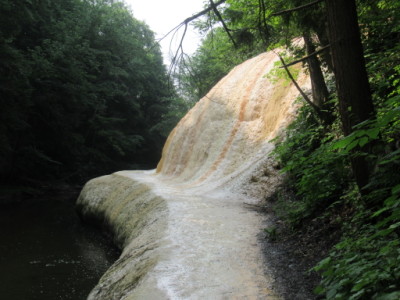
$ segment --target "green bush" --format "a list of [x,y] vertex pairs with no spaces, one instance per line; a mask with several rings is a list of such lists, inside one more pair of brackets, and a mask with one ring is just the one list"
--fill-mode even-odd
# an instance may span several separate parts
[[303,106],[300,110],[297,119],[291,124],[287,130],[285,139],[277,144],[275,150],[275,154],[283,167],[283,171],[288,175],[288,184],[293,187],[297,196],[297,200],[291,202],[290,206],[287,211],[288,220],[291,224],[296,226],[304,219],[310,217],[316,217],[328,207],[339,200],[344,191],[348,188],[350,181],[350,173],[346,157],[341,152],[331,150],[334,140],[334,134],[322,126],[317,120],[312,110],[309,106]]
[[[329,299],[370,299],[389,300],[400,299],[400,151],[398,143],[400,120],[400,99],[397,88],[380,106],[376,119],[359,124],[351,135],[340,138],[340,130],[335,130],[338,124],[333,124],[331,128],[323,128],[315,119],[310,108],[306,106],[302,107],[295,122],[289,127],[285,140],[277,143],[275,153],[288,177],[286,188],[293,188],[296,193],[296,200],[281,199],[285,219],[293,225],[298,225],[306,218],[316,218],[320,216],[334,219],[338,211],[330,208],[337,206],[350,206],[352,218],[348,218],[342,225],[342,239],[314,269],[322,274],[322,280],[315,292]],[[364,155],[370,160],[372,172],[369,183],[366,187],[362,198],[351,177],[349,159],[354,155]],[[362,151],[366,149],[369,151],[368,155]]]
[[358,125],[355,131],[350,135],[335,143],[332,148],[349,157],[356,146],[368,146],[373,148],[372,155],[375,160],[374,170],[369,183],[365,188],[368,192],[364,197],[355,217],[346,227],[342,241],[334,247],[329,256],[318,264],[314,269],[322,273],[321,285],[315,290],[319,294],[325,294],[327,299],[380,299],[388,300],[400,298],[400,189],[400,150],[396,144],[396,139],[399,131],[400,109],[400,96],[392,94],[382,105],[376,119]]
[[390,196],[385,200],[383,208],[372,213],[366,210],[361,212],[358,219],[352,223],[346,235],[340,243],[335,246],[328,257],[320,262],[314,269],[322,273],[323,278],[320,286],[315,289],[316,293],[326,295],[327,299],[377,299],[394,300],[400,298],[400,242],[399,238],[400,218],[400,184],[394,187]]

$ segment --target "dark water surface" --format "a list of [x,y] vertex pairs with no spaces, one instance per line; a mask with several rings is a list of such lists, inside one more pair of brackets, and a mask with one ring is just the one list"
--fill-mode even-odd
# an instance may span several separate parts
[[12,206],[0,206],[0,299],[15,300],[55,300],[60,299],[82,300],[86,298],[90,291],[96,284],[101,276],[118,257],[119,251],[96,229],[82,223],[76,214],[74,206],[75,199],[55,199],[40,199],[28,200]]

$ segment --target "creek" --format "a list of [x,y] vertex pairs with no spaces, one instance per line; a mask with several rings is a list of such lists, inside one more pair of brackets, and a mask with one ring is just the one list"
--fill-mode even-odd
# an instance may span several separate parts
[[96,228],[82,223],[75,211],[75,196],[56,195],[40,199],[29,199],[19,203],[0,207],[0,291],[1,299],[24,300],[76,300],[85,299],[91,290],[97,283],[102,274],[107,270],[118,257],[120,253]]

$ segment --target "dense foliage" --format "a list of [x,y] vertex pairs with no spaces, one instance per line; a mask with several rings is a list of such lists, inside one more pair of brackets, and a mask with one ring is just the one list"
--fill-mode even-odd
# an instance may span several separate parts
[[[278,145],[276,152],[288,175],[288,183],[295,191],[297,195],[296,200],[291,202],[286,213],[287,220],[295,226],[316,218],[330,218],[340,226],[342,231],[342,239],[331,251],[330,255],[314,268],[322,274],[322,283],[315,291],[329,299],[398,299],[400,295],[400,252],[399,241],[400,213],[399,209],[400,197],[400,151],[399,146],[400,118],[399,59],[398,44],[400,24],[398,12],[399,4],[392,1],[383,1],[373,2],[365,1],[359,5],[359,19],[361,23],[368,70],[374,103],[377,110],[376,118],[358,124],[350,135],[343,137],[337,120],[327,128],[313,118],[309,107],[303,107],[296,120],[289,129],[286,139]],[[366,157],[372,170],[369,182],[362,190],[358,189],[352,176],[349,159],[355,156]]]
[[[311,53],[313,48],[326,46],[344,32],[335,32],[328,35],[327,22],[331,31],[337,29],[332,11],[353,2],[357,2],[357,14],[365,60],[359,60],[360,65],[367,69],[370,88],[358,92],[371,98],[373,103],[364,106],[363,100],[346,99],[335,84],[346,69],[334,70],[331,55],[337,48],[321,52],[315,62],[320,65],[313,71],[310,59],[303,60],[303,64],[309,71],[313,81],[327,89],[329,94],[319,107],[323,117],[312,107],[306,104],[301,107],[297,119],[288,129],[284,137],[277,139],[276,156],[280,162],[287,179],[282,190],[278,192],[277,213],[299,234],[312,229],[311,223],[330,224],[340,233],[341,240],[315,268],[322,276],[321,285],[314,291],[328,299],[400,299],[400,249],[399,245],[400,213],[399,207],[400,199],[400,63],[400,3],[393,0],[367,0],[351,1],[333,0],[328,3],[322,2],[300,10],[294,8],[314,2],[299,0],[244,1],[240,0],[228,0],[218,8],[231,35],[221,36],[225,29],[216,25],[221,21],[212,13],[205,22],[199,22],[200,29],[208,28],[209,32],[200,49],[188,65],[199,75],[212,69],[215,80],[222,76],[232,59],[239,54],[244,57],[278,45],[283,45],[295,37],[302,36],[306,42],[304,48],[292,52],[292,60]],[[199,91],[207,89],[193,81],[190,89]],[[323,81],[314,76],[319,68],[324,71]],[[273,12],[289,10],[274,17]],[[312,94],[314,101],[316,94],[313,86]],[[361,77],[352,81],[362,81]],[[272,76],[283,76],[277,73]]]
[[66,180],[79,182],[90,177],[120,169],[153,167],[157,161],[166,135],[180,116],[178,112],[182,106],[169,87],[168,80],[159,47],[155,46],[153,33],[145,24],[133,18],[130,12],[122,2],[113,0],[65,0],[61,1],[39,0],[0,0],[0,179],[3,184],[31,184],[46,180]]

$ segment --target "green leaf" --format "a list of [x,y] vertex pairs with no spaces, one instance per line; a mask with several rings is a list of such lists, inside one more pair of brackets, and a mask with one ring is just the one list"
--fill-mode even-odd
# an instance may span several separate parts
[[395,194],[400,193],[400,184],[396,185],[392,190],[392,194]]
[[316,271],[320,271],[327,268],[328,264],[329,265],[331,261],[331,257],[328,257],[319,262],[317,266],[313,269]]
[[364,137],[360,139],[359,143],[360,147],[362,147],[369,142],[369,139],[366,137]]
[[318,295],[323,295],[321,294],[325,293],[325,289],[320,285],[318,286],[314,289],[314,293]]
[[332,149],[333,150],[344,148],[346,148],[356,137],[354,135],[350,135],[340,140],[333,144]]
[[396,300],[400,299],[400,291],[396,291],[394,292],[382,294],[381,294],[375,299],[384,300]]
[[384,212],[389,210],[391,208],[387,207],[385,207],[379,210],[373,214],[372,213],[371,218],[374,218],[380,215]]
[[371,139],[376,139],[378,137],[380,130],[379,128],[372,128],[374,129],[370,129],[366,131],[366,133],[369,137]]
[[333,289],[328,290],[327,294],[326,292],[327,299],[334,299],[334,298],[337,293],[337,289],[333,288]]
[[347,146],[345,148],[346,151],[350,151],[356,147],[359,143],[359,140],[355,140],[352,142]]

